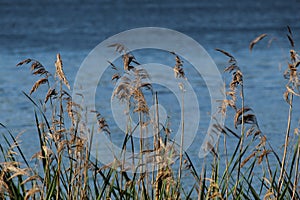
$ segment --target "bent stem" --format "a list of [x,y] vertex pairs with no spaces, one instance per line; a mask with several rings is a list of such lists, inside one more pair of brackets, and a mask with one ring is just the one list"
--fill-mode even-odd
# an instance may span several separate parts
[[289,140],[290,128],[291,124],[292,112],[293,94],[291,94],[291,97],[289,101],[289,106],[288,119],[286,132],[285,137],[284,151],[281,164],[281,168],[280,175],[278,181],[279,185],[278,190],[278,196],[281,196],[279,195],[283,185],[283,182],[285,170],[285,166],[287,151]]

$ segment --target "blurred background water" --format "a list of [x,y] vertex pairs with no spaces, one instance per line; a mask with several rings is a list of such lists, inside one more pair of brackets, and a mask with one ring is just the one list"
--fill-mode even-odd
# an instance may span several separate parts
[[[33,119],[33,106],[22,93],[22,91],[29,91],[35,79],[30,74],[29,70],[15,68],[16,63],[27,58],[33,58],[39,60],[53,72],[56,53],[60,52],[64,63],[64,70],[72,86],[76,73],[84,59],[93,48],[108,37],[123,31],[134,28],[151,26],[169,28],[183,33],[193,38],[201,44],[211,56],[221,71],[226,67],[227,58],[213,49],[220,48],[232,53],[236,57],[244,75],[246,103],[256,113],[261,130],[271,141],[275,149],[281,148],[284,139],[288,107],[283,98],[285,80],[282,75],[289,57],[289,43],[286,37],[286,26],[290,25],[294,33],[294,38],[297,48],[300,41],[300,0],[274,0],[256,1],[240,0],[180,1],[176,0],[158,1],[121,0],[111,1],[88,1],[78,0],[60,1],[56,0],[46,1],[0,0],[0,121],[16,133],[23,131],[22,144],[29,153],[35,152],[38,144]],[[200,84],[199,90],[205,91],[199,97],[203,103],[199,106],[204,114],[198,137],[206,131],[205,126],[209,117],[209,109],[206,105],[209,101],[209,96],[205,89],[205,84],[199,80],[192,77],[193,73],[187,72],[187,76],[195,85]],[[160,53],[154,51],[150,53],[141,53],[137,59],[146,62],[153,60],[163,60]],[[267,33],[268,37],[254,47],[254,51],[250,53],[248,47],[251,40],[263,33]],[[293,129],[297,126],[300,114],[300,100],[295,98]],[[196,156],[198,151],[199,145],[196,138],[195,142],[188,151]],[[110,120],[110,111],[99,105],[100,112]],[[176,114],[169,113],[174,120],[172,128],[176,129]],[[112,86],[104,91],[110,96]],[[267,43],[271,38],[273,43]],[[172,112],[177,113],[176,107]],[[227,118],[230,124],[231,118]],[[96,98],[101,99],[101,95]]]

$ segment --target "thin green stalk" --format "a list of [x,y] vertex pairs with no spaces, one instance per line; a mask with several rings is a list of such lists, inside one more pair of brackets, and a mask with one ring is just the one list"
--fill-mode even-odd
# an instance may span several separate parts
[[295,171],[295,176],[294,180],[293,187],[292,199],[295,199],[295,197],[297,190],[299,179],[299,169],[300,153],[300,137],[298,137],[298,139],[295,149],[296,147],[296,162],[295,166],[296,164]]

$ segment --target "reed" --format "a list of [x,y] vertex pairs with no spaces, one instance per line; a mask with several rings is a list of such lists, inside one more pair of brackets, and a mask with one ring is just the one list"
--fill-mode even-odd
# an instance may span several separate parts
[[[33,85],[28,94],[24,92],[25,97],[31,102],[34,109],[33,119],[39,140],[39,150],[29,157],[25,155],[19,143],[19,137],[10,131],[5,125],[0,123],[4,143],[0,144],[1,155],[0,176],[0,199],[162,199],[300,199],[299,175],[300,147],[299,127],[295,130],[292,138],[291,125],[294,100],[300,96],[298,67],[300,63],[299,57],[296,51],[291,28],[288,27],[288,38],[291,48],[289,54],[290,58],[284,76],[287,81],[284,96],[289,108],[287,115],[287,126],[284,139],[283,152],[274,150],[267,137],[260,129],[258,120],[253,109],[249,107],[243,90],[248,87],[244,85],[242,69],[233,55],[223,49],[215,49],[229,58],[224,73],[232,77],[226,85],[226,99],[222,101],[221,113],[226,115],[230,109],[234,114],[227,117],[233,122],[222,126],[216,122],[213,126],[213,132],[221,134],[221,139],[216,146],[206,144],[212,154],[205,158],[202,166],[195,166],[187,152],[183,152],[183,146],[185,131],[184,106],[182,110],[182,132],[180,144],[175,144],[172,140],[169,124],[161,124],[158,107],[159,95],[154,89],[149,80],[149,75],[146,70],[139,67],[140,64],[130,51],[123,44],[113,44],[108,47],[113,48],[122,56],[122,67],[110,62],[111,68],[116,72],[112,74],[112,81],[117,81],[113,96],[127,105],[127,127],[122,144],[122,151],[120,157],[116,157],[113,163],[104,165],[90,155],[94,131],[87,128],[87,118],[79,113],[90,112],[95,112],[98,129],[112,141],[114,132],[110,130],[109,124],[99,110],[88,111],[81,107],[80,102],[74,102],[69,94],[71,89],[63,69],[64,65],[59,53],[56,57],[54,76],[39,61],[32,59],[27,59],[17,63],[18,67],[29,65],[33,76],[38,76],[38,80]],[[174,52],[170,52],[170,56],[174,56],[175,60],[174,71],[174,78],[185,79],[183,60]],[[262,34],[250,42],[249,51],[268,35]],[[136,166],[130,174],[125,167],[125,159],[130,154],[132,166]],[[148,131],[147,126],[153,126],[153,140],[147,139]],[[48,90],[42,99],[40,93],[35,95],[42,86]],[[155,107],[154,120],[150,120],[150,105]],[[234,148],[229,149],[228,138],[236,141]],[[182,95],[182,106],[184,101],[184,85],[180,84]],[[133,127],[132,116],[136,116],[138,120],[137,124]],[[133,134],[138,129],[140,136],[137,140]],[[185,185],[186,176],[191,184]],[[149,102],[146,96],[150,96],[153,102]],[[154,164],[149,168],[149,159]],[[87,139],[87,133],[92,136]],[[270,161],[271,156],[273,160],[272,165]],[[138,149],[135,144],[139,144]]]

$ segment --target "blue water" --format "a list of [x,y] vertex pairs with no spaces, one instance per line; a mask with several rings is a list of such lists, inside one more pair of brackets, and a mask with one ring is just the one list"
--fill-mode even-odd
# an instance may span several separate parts
[[[33,105],[22,95],[22,91],[29,91],[35,79],[27,69],[17,69],[15,66],[19,61],[29,57],[39,60],[53,72],[56,53],[60,52],[64,62],[64,69],[71,85],[82,62],[91,50],[106,38],[123,31],[134,28],[151,26],[169,28],[183,33],[193,38],[203,46],[214,60],[221,72],[226,65],[227,58],[213,49],[221,48],[232,53],[237,58],[244,75],[246,105],[253,108],[263,133],[269,138],[275,149],[281,148],[286,124],[288,107],[282,97],[285,81],[282,75],[289,57],[289,45],[286,35],[286,25],[290,25],[294,33],[294,38],[297,48],[300,43],[300,0],[235,1],[231,0],[203,1],[141,1],[137,0],[127,1],[69,1],[60,1],[56,0],[31,2],[19,0],[9,1],[1,0],[0,5],[0,121],[16,133],[23,131],[22,143],[28,152],[36,151],[37,139],[33,118]],[[203,103],[200,107],[203,112],[203,120],[199,130],[199,134],[188,151],[196,159],[199,145],[197,141],[206,131],[205,126],[209,117],[209,110],[206,106],[205,100],[209,97],[203,82],[193,77],[193,72],[188,73],[189,79],[200,85],[204,92],[198,97]],[[254,51],[250,53],[248,47],[251,40],[262,33],[266,33],[270,36],[254,47]],[[295,128],[300,117],[300,99],[295,98],[294,108],[295,112],[292,127]],[[110,111],[100,104],[101,113],[111,119]],[[172,128],[176,129],[179,120],[175,117],[178,110],[174,107],[173,116],[174,120]],[[151,56],[158,60],[160,55],[154,52]],[[273,37],[273,41],[268,47],[268,41]],[[232,117],[225,119],[231,124]],[[145,62],[150,58],[144,57]],[[169,102],[162,97],[163,101]]]

